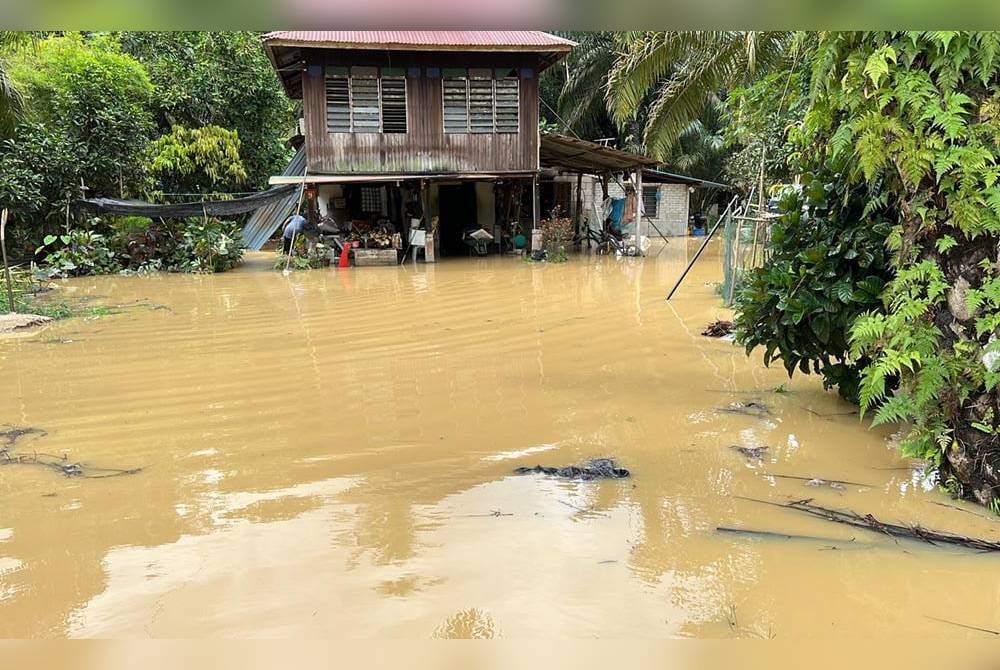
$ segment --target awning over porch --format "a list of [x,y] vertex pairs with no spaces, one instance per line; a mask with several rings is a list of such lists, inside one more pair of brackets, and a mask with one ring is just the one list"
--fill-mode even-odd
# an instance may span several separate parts
[[632,171],[637,169],[654,167],[659,164],[656,159],[640,154],[624,151],[593,142],[556,133],[543,133],[540,137],[539,155],[541,168],[555,168],[573,172],[580,172],[594,175],[615,172]]

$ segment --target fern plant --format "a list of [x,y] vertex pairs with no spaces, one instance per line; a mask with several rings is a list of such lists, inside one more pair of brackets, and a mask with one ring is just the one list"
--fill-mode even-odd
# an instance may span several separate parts
[[[906,453],[926,458],[941,467],[941,477],[955,494],[994,505],[1000,491],[1000,407],[997,389],[1000,328],[1000,277],[997,252],[1000,234],[1000,34],[991,32],[928,31],[910,32],[829,33],[822,35],[812,61],[812,102],[800,129],[800,141],[814,152],[840,160],[845,167],[842,180],[848,185],[881,183],[885,205],[898,213],[898,221],[886,239],[896,273],[883,294],[883,307],[856,320],[850,335],[851,356],[871,359],[863,370],[859,398],[863,409],[873,414],[875,423],[906,422],[910,427],[902,446]],[[900,387],[894,391],[886,381],[898,378]]]

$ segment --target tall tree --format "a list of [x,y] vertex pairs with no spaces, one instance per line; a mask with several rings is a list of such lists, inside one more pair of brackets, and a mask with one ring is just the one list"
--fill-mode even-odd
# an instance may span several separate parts
[[23,50],[11,58],[10,74],[25,98],[25,114],[14,135],[0,145],[0,203],[9,207],[17,223],[31,222],[32,226],[18,225],[15,230],[29,241],[63,224],[66,203],[80,196],[79,186],[83,178],[92,195],[112,196],[141,194],[146,182],[144,159],[153,126],[148,108],[154,90],[142,65],[119,50],[116,42],[104,35],[86,39],[81,34],[46,38],[35,49]]
[[[710,96],[702,113],[683,128],[664,163],[668,170],[711,181],[719,181],[724,177],[726,163],[729,152],[725,140],[725,103],[716,96]],[[692,211],[703,211],[714,198],[719,198],[719,193],[710,189],[698,189],[692,197]]]
[[169,134],[176,125],[194,129],[211,125],[237,131],[240,141],[240,158],[247,173],[246,188],[265,188],[268,177],[281,171],[291,153],[283,144],[294,128],[292,107],[263,51],[260,34],[249,32],[126,32],[118,35],[123,49],[145,65],[158,92],[154,102],[157,125],[162,134]]
[[[849,184],[863,184],[871,195],[864,213],[884,207],[899,217],[888,238],[895,275],[883,295],[886,311],[859,318],[852,329],[852,355],[872,358],[863,372],[860,396],[863,409],[874,412],[876,423],[901,421],[910,427],[902,445],[906,453],[940,463],[943,483],[956,494],[1000,508],[1000,330],[1000,33],[936,31],[932,32],[824,33],[812,61],[812,103],[801,130],[804,151],[829,156],[844,166],[837,178]],[[893,392],[891,382],[899,379],[899,388]]]
[[33,38],[30,33],[14,31],[0,31],[0,138],[9,137],[17,123],[22,118],[24,110],[23,97],[12,77],[10,71],[10,66],[5,57],[8,54],[33,42]]
[[608,76],[608,103],[612,118],[621,126],[629,123],[645,110],[647,116],[642,137],[646,150],[658,158],[665,159],[687,125],[701,116],[710,98],[781,61],[786,55],[790,34],[784,32],[687,31],[683,32],[627,32],[617,38],[617,56]]
[[615,38],[613,32],[596,32],[568,33],[563,35],[578,42],[578,46],[561,62],[561,66],[549,71],[562,69],[565,73],[562,78],[563,82],[555,104],[560,116],[572,130],[585,139],[616,138],[620,143],[624,141],[619,129],[609,116],[605,98],[608,74],[615,60]]

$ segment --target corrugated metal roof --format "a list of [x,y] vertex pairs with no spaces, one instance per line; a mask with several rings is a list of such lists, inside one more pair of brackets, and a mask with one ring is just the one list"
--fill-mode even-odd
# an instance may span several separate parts
[[442,48],[483,49],[494,50],[501,49],[541,51],[567,51],[576,46],[575,42],[541,31],[275,31],[264,35],[265,44],[276,45],[330,47],[369,49],[415,49],[422,50]]
[[708,188],[716,188],[732,190],[733,186],[717,182],[697,178],[689,176],[652,169],[643,169],[643,179],[653,183],[676,183]]
[[[242,231],[242,235],[245,247],[255,251],[260,250],[264,244],[278,228],[286,217],[294,212],[299,196],[299,191],[297,188],[289,195],[256,210],[246,223]],[[288,176],[301,176],[305,173],[306,163],[305,147],[299,149],[281,175]]]
[[634,169],[640,166],[649,167],[657,165],[658,161],[650,157],[616,149],[585,140],[556,133],[541,133],[540,138],[539,156],[541,167],[558,168],[595,174],[600,173]]

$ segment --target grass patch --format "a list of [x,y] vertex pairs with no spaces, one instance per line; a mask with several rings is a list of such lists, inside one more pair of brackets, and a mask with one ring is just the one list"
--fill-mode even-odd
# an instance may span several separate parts
[[[55,299],[50,288],[32,278],[29,272],[21,268],[11,268],[14,303],[14,312],[22,314],[33,314],[56,319],[63,319],[80,316],[91,318],[98,318],[118,313],[121,311],[112,307],[86,305],[81,301],[74,303],[61,299]],[[10,306],[9,295],[5,278],[0,267],[0,311],[7,312]]]

